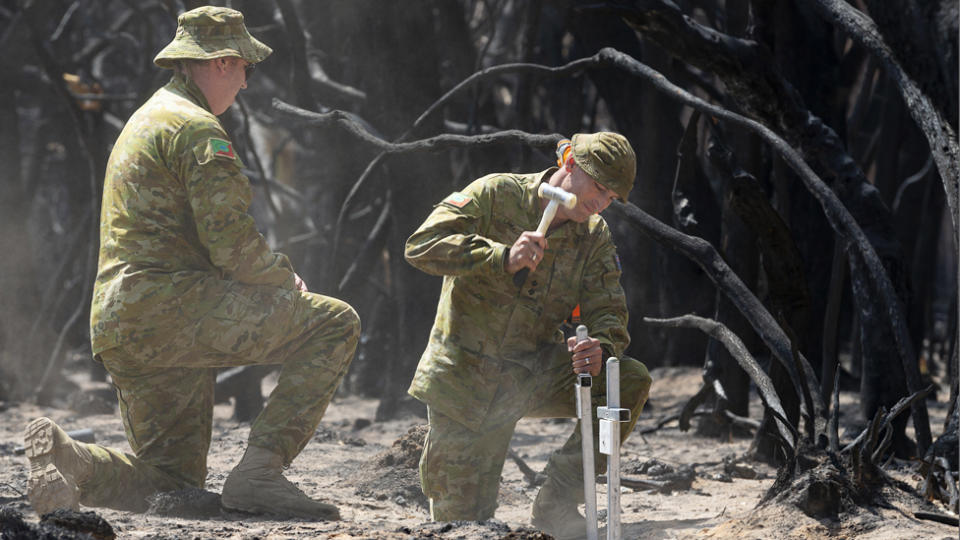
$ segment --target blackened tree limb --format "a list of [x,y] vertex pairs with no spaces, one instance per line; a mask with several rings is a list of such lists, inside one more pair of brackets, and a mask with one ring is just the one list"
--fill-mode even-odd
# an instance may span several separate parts
[[955,231],[958,230],[958,183],[960,179],[960,150],[955,133],[929,98],[898,61],[894,53],[884,40],[874,21],[867,15],[856,9],[844,0],[814,0],[813,6],[827,22],[837,25],[852,39],[865,48],[880,61],[899,89],[904,103],[911,116],[926,138],[943,183]]
[[261,159],[257,151],[250,134],[250,115],[245,100],[238,95],[236,101],[242,116],[242,133],[249,155],[253,156],[253,161],[260,178],[264,180],[262,184],[265,193],[265,197],[268,207],[274,217],[280,216],[280,212],[272,196],[270,182],[266,181],[267,175]]
[[[886,427],[900,414],[913,403],[917,401],[921,401],[934,390],[934,386],[933,385],[900,399],[889,412],[884,415],[878,414],[875,420],[878,424],[876,429],[866,428],[850,443],[841,450],[845,453],[863,444],[865,439],[871,436],[875,437],[877,432]],[[869,445],[868,449],[872,450]]]
[[[797,175],[820,204],[829,223],[836,233],[862,257],[868,274],[889,319],[897,348],[906,376],[908,389],[911,393],[919,391],[921,383],[911,340],[904,318],[903,309],[894,287],[875,250],[856,221],[834,192],[817,175],[796,150],[785,140],[761,123],[705,101],[674,85],[661,74],[631,57],[613,49],[605,48],[598,53],[607,63],[617,66],[627,73],[646,78],[659,90],[695,109],[755,132],[777,152]],[[927,406],[921,401],[914,403],[913,419],[921,453],[931,444]],[[818,395],[820,404],[824,402],[823,397]]]
[[[351,188],[341,206],[334,230],[330,260],[335,260],[338,254],[340,233],[347,210],[356,194],[365,181],[386,159],[389,155],[423,151],[436,151],[449,148],[473,147],[500,144],[521,144],[539,147],[552,148],[564,137],[559,134],[542,135],[526,133],[518,130],[507,130],[493,133],[473,135],[444,134],[420,140],[409,141],[413,128],[393,142],[387,141],[377,134],[371,132],[366,122],[349,112],[334,110],[324,113],[317,113],[294,106],[275,98],[272,103],[273,109],[299,123],[311,126],[337,126],[358,140],[377,148],[380,152],[367,166],[359,178]],[[418,122],[425,117],[422,114]]]
[[831,409],[830,418],[828,426],[829,448],[832,453],[837,454],[840,452],[839,441],[839,384],[840,366],[837,364],[833,379]]
[[472,74],[449,90],[419,116],[411,129],[418,127],[428,118],[448,103],[463,91],[482,81],[492,78],[496,78],[506,74],[523,73],[531,76],[542,77],[548,76],[552,77],[577,76],[587,69],[602,66],[602,60],[597,54],[589,57],[578,59],[562,66],[552,67],[529,63],[512,63],[489,67]]
[[956,527],[956,526],[960,525],[960,520],[956,516],[952,516],[945,514],[929,512],[914,512],[914,517],[921,519],[933,521]]
[[[802,148],[807,155],[835,174],[843,185],[863,182],[864,174],[843,147],[835,133],[805,107],[799,94],[776,69],[769,51],[755,41],[733,37],[701,25],[686,15],[671,0],[630,0],[620,2],[599,4],[593,7],[611,11],[622,16],[629,25],[679,59],[717,75],[723,82],[729,95],[747,114],[759,118],[781,130],[792,144]],[[879,58],[892,69],[901,89],[910,88],[903,96],[915,120],[926,135],[938,165],[953,216],[957,213],[957,179],[960,172],[956,136],[916,85],[898,65],[870,19],[841,0],[817,0],[815,6],[850,32],[852,37],[862,41]]]
[[698,408],[705,401],[715,396],[715,392],[713,383],[715,379],[711,378],[708,380],[704,375],[704,383],[701,387],[684,405],[679,415],[677,416],[680,431],[689,431],[691,418],[695,416]]
[[286,29],[286,35],[289,41],[292,66],[292,75],[293,93],[299,106],[314,109],[316,104],[311,91],[311,80],[307,63],[306,48],[306,35],[300,25],[300,19],[293,4],[290,0],[276,0],[279,9]]
[[391,191],[387,190],[386,199],[377,220],[368,235],[363,245],[358,251],[339,283],[338,290],[345,290],[353,280],[361,275],[366,278],[370,275],[368,271],[373,265],[374,259],[385,241],[391,210]]
[[[394,143],[409,141],[425,121],[465,90],[474,88],[479,82],[508,73],[524,72],[537,76],[576,76],[589,67],[599,65],[599,60],[596,56],[574,61],[563,66],[553,68],[536,64],[522,63],[514,63],[491,67],[475,72],[445,93],[426,109],[414,122],[409,129],[394,141]],[[338,252],[340,235],[345,217],[355,197],[372,173],[385,163],[390,153],[382,151],[370,161],[358,179],[354,182],[341,205],[334,230],[330,260],[336,260]]]
[[722,343],[731,355],[750,377],[756,385],[762,401],[767,408],[771,409],[773,414],[776,418],[776,425],[781,436],[787,444],[786,453],[791,459],[795,452],[798,435],[795,429],[791,426],[770,378],[757,363],[740,338],[723,324],[713,320],[692,315],[683,316],[667,319],[661,319],[644,317],[644,322],[662,326],[696,328]]
[[394,143],[387,141],[368,131],[354,115],[340,110],[335,110],[325,113],[318,113],[299,108],[274,98],[273,103],[274,109],[303,125],[316,126],[325,126],[334,125],[342,129],[355,138],[374,147],[387,154],[395,154],[481,146],[503,144],[519,144],[552,149],[563,136],[559,134],[532,134],[517,130],[506,130],[494,133],[469,136],[449,134],[438,135],[423,139],[406,142]]
[[[724,179],[729,187],[724,197],[730,208],[755,235],[756,244],[767,280],[767,304],[777,316],[780,325],[790,337],[793,348],[798,348],[805,339],[809,305],[809,295],[807,290],[801,255],[786,224],[772,205],[766,192],[754,176],[740,168],[733,154],[722,142],[722,132],[718,129],[712,129],[707,148],[707,155],[720,177]],[[783,384],[783,373],[777,365],[771,366],[770,375],[776,389],[780,391],[784,407],[791,422],[796,423],[799,401],[802,397],[807,408],[807,427],[811,440],[815,440],[815,433],[825,433],[825,426],[815,424],[823,420],[814,415],[807,385],[803,385],[804,393],[800,395],[791,395]],[[772,428],[767,418],[762,432],[758,436],[758,444]],[[766,454],[768,448],[762,443],[757,446],[759,454]]]
[[128,10],[116,18],[111,24],[108,31],[91,39],[85,46],[74,54],[70,61],[72,66],[83,65],[90,61],[94,56],[111,44],[113,37],[125,27],[132,19],[136,13],[134,10]]
[[[797,395],[803,395],[799,379],[801,375],[811,381],[817,380],[807,360],[801,355],[802,374],[797,372],[789,339],[763,304],[729,267],[711,244],[701,238],[689,236],[666,225],[631,203],[623,203],[616,201],[610,208],[656,242],[677,251],[699,265],[707,275],[741,312],[760,337],[791,376]],[[813,397],[817,415],[822,416],[825,412],[824,400],[818,394]]]
[[[839,197],[855,201],[866,182],[865,174],[846,151],[836,134],[808,109],[797,91],[776,69],[769,50],[754,41],[730,36],[699,24],[668,0],[635,0],[630,2],[608,3],[600,7],[618,14],[631,26],[681,60],[714,73],[722,80],[730,97],[742,110],[778,130],[790,145],[801,149],[807,158],[836,179]],[[848,243],[854,242],[858,250],[863,251],[868,275],[890,321],[891,330],[910,393],[919,391],[921,384],[915,353],[896,290],[866,236],[834,193],[817,177],[805,162],[802,167],[810,174],[801,173],[792,159],[804,162],[797,153],[793,158],[786,159],[824,209],[831,226]],[[952,164],[944,177],[948,197],[956,197],[957,167],[957,151],[948,151],[957,145],[948,125],[939,122],[947,136],[931,152],[944,151]],[[915,403],[913,414],[918,446],[921,453],[932,443],[925,403]],[[671,94],[690,104],[682,95],[689,93],[671,84]],[[626,57],[624,63],[639,63]],[[951,205],[952,213],[956,213],[956,203]],[[659,79],[665,81],[662,75],[653,72]]]
[[2,33],[0,33],[0,50],[6,50],[6,44],[9,38],[14,35],[19,22],[23,16],[24,10],[23,8],[13,13],[7,21],[6,27]]

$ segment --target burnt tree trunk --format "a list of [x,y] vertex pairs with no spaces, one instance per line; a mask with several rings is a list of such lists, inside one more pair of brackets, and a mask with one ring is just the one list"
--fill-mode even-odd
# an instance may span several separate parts
[[[794,146],[800,148],[809,163],[822,173],[834,176],[834,190],[873,244],[892,248],[889,211],[875,198],[869,196],[871,188],[863,172],[842,146],[835,132],[807,108],[795,88],[777,72],[769,51],[755,42],[737,39],[702,26],[687,18],[672,4],[656,0],[639,0],[621,12],[628,22],[649,38],[668,48],[681,59],[714,72],[726,85],[730,98],[750,116],[760,119],[778,131]],[[921,384],[916,355],[906,330],[900,301],[890,287],[892,279],[884,280],[882,275],[855,274],[851,272],[851,280],[879,280],[875,285],[881,294],[869,297],[883,299],[886,330],[887,350],[896,350],[910,391],[918,391]],[[914,422],[922,451],[930,444],[929,421],[925,404],[918,400],[914,405]],[[864,267],[857,265],[855,270],[862,271]],[[862,326],[869,332],[875,330]]]
[[[712,152],[707,150],[716,171],[718,179],[722,186],[722,212],[720,249],[724,258],[741,279],[752,288],[756,286],[759,266],[755,235],[734,209],[735,179],[729,163],[718,163]],[[717,408],[728,410],[739,416],[749,417],[750,380],[745,371],[739,366],[725,346],[719,340],[712,340],[708,344],[704,370],[706,379],[717,379],[727,394],[718,401]],[[724,295],[718,291],[716,296],[715,319],[746,342],[755,348],[755,335],[746,320]],[[701,420],[698,426],[698,433],[704,433],[709,430],[708,426],[718,415]]]

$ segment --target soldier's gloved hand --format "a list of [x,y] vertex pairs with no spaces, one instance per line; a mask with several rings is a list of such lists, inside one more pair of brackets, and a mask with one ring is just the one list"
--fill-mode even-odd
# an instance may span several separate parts
[[603,354],[600,341],[589,337],[585,340],[578,343],[575,336],[568,338],[567,343],[568,349],[571,353],[571,365],[575,373],[588,373],[592,376],[598,376],[603,366],[602,356]]
[[524,231],[511,247],[505,269],[507,273],[514,274],[522,268],[528,268],[532,273],[539,263],[543,258],[543,253],[547,249],[548,245],[544,235],[535,231]]
[[295,285],[298,290],[302,292],[309,292],[308,288],[306,284],[299,275],[295,273],[294,275],[295,279]]

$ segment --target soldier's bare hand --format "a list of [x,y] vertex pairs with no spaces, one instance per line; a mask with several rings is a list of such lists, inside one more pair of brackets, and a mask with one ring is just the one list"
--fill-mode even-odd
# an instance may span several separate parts
[[302,292],[309,292],[308,288],[306,284],[299,275],[295,273],[294,275],[295,279],[295,285],[298,290]]
[[522,268],[529,268],[531,272],[535,270],[541,260],[542,262],[544,252],[547,248],[547,241],[543,234],[533,231],[524,231],[510,249],[505,271],[512,274],[518,271]]
[[592,376],[598,376],[603,368],[601,341],[589,337],[585,340],[578,343],[575,337],[570,337],[567,341],[568,350],[571,352],[571,363],[574,373],[588,373]]

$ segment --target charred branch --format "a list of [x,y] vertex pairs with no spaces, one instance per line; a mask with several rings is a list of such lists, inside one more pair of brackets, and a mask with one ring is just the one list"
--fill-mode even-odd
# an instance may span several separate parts
[[[614,65],[633,75],[644,77],[670,96],[702,112],[730,122],[755,132],[774,148],[800,178],[810,192],[819,202],[831,226],[845,242],[850,244],[863,259],[866,264],[866,269],[890,323],[903,367],[906,374],[908,388],[912,393],[919,390],[920,381],[913,348],[904,319],[903,310],[892,283],[872,245],[856,221],[834,192],[824,183],[789,143],[761,123],[715,105],[710,104],[671,83],[661,74],[630,57],[612,49],[604,49],[598,54]],[[930,445],[929,421],[925,404],[918,402],[914,410],[914,422],[921,453]],[[821,405],[824,399],[817,396]]]
[[358,274],[369,276],[367,269],[373,266],[373,258],[382,250],[383,244],[386,240],[391,210],[390,191],[386,192],[386,198],[379,216],[358,253],[349,266],[338,286],[338,290],[344,290],[359,278]]
[[[901,399],[891,408],[889,413],[882,414],[878,414],[874,417],[872,427],[874,423],[878,427],[873,430],[870,426],[859,433],[855,439],[841,450],[842,453],[847,453],[856,448],[863,446],[864,439],[870,438],[877,439],[879,428],[887,428],[893,420],[895,418],[914,402],[920,399],[925,399],[934,389],[933,384],[920,391]],[[876,446],[876,440],[873,443],[868,445],[871,454]]]
[[825,20],[840,27],[850,37],[869,51],[872,55],[880,60],[890,76],[895,80],[904,102],[914,121],[925,135],[945,189],[955,232],[960,226],[957,221],[958,203],[958,183],[960,179],[960,150],[956,135],[941,113],[903,67],[883,38],[872,19],[843,0],[814,0],[813,7],[821,13]]
[[314,127],[337,126],[358,140],[368,144],[387,154],[397,154],[428,151],[436,151],[453,148],[465,148],[489,145],[508,144],[519,144],[547,148],[553,147],[563,136],[559,134],[540,135],[527,133],[517,130],[505,130],[490,134],[483,134],[471,136],[446,134],[408,142],[392,143],[370,132],[354,114],[336,110],[325,113],[316,113],[293,106],[275,98],[272,105],[277,111],[302,125]]
[[276,0],[286,30],[285,34],[288,39],[293,67],[291,75],[292,79],[293,92],[297,104],[301,107],[313,109],[317,106],[311,91],[311,79],[307,63],[306,42],[306,37],[300,25],[300,19],[291,0]]
[[699,329],[711,337],[721,342],[756,385],[765,407],[769,408],[777,419],[777,427],[784,445],[784,451],[788,457],[795,453],[798,436],[795,428],[790,425],[771,380],[753,358],[738,336],[729,331],[724,325],[712,320],[690,315],[668,319],[657,319],[645,317],[644,321],[651,324],[673,327],[690,327]]

